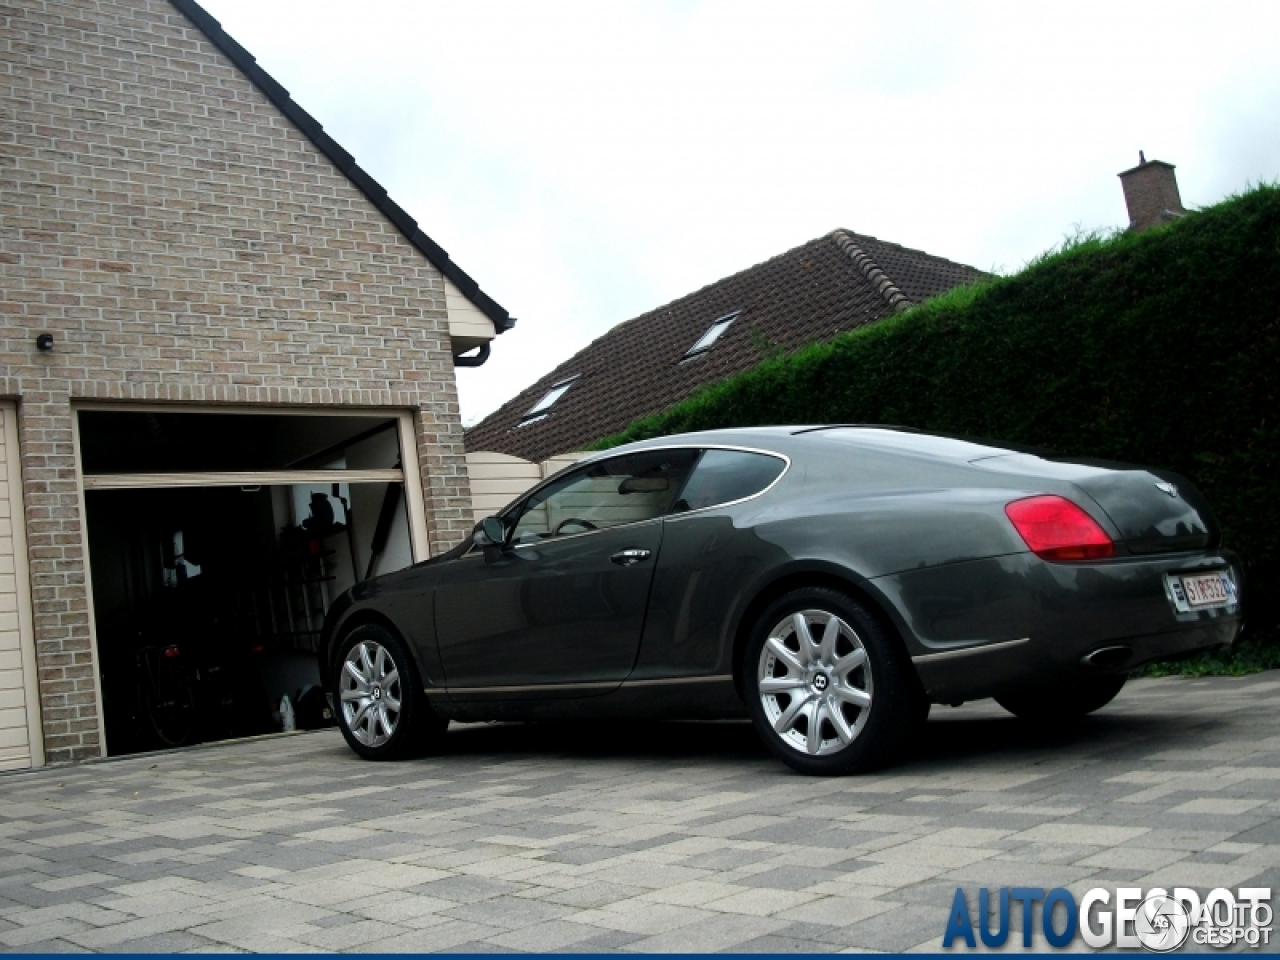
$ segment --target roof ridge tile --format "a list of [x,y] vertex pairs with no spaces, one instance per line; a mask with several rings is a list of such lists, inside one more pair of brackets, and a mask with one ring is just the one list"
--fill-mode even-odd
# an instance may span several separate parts
[[853,262],[871,284],[881,295],[895,312],[902,312],[914,305],[912,300],[905,295],[887,274],[877,265],[875,261],[855,240],[851,233],[843,229],[837,229],[828,235],[836,244]]

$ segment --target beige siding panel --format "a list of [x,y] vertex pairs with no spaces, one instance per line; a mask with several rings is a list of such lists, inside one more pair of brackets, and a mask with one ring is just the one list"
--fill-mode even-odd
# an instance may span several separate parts
[[496,514],[532,487],[587,455],[584,451],[558,455],[538,464],[509,455],[490,451],[477,451],[467,454],[467,464],[471,482],[474,520],[478,522],[485,517]]
[[491,320],[470,302],[460,290],[449,280],[444,278],[445,299],[452,350],[455,356],[460,353],[492,340],[496,337],[496,330]]
[[25,710],[25,704],[15,707],[0,707],[0,735],[2,742],[11,745],[27,742]]
[[572,465],[582,458],[588,456],[588,452],[572,452],[554,456],[544,461],[540,465],[543,477],[549,477],[563,469]]
[[478,522],[485,517],[498,513],[509,503],[542,479],[542,474],[538,465],[519,458],[492,452],[467,453],[467,465],[471,483],[474,521]]
[[11,678],[13,686],[6,688],[4,676],[0,676],[0,714],[6,711],[19,710],[23,712],[23,724],[25,728],[25,696],[20,677]]
[[0,405],[0,507],[0,769],[11,770],[43,765],[44,759],[40,733],[30,592],[26,566],[27,558],[21,494],[21,482],[17,441],[16,413],[12,404],[4,403]]

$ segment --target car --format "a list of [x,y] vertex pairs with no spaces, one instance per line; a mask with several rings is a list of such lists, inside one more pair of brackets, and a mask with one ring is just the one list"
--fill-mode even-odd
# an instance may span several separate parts
[[842,774],[869,769],[907,755],[932,705],[993,697],[1012,713],[1038,723],[1071,723],[1112,701],[1135,666],[1232,644],[1242,623],[1242,573],[1203,497],[1186,478],[1161,470],[1082,459],[892,427],[827,425],[720,430],[652,439],[594,454],[534,487],[451,551],[401,571],[358,584],[335,601],[326,618],[320,658],[330,701],[349,746],[364,759],[389,759],[439,744],[449,722],[613,717],[681,719],[749,717],[771,753],[802,774]]

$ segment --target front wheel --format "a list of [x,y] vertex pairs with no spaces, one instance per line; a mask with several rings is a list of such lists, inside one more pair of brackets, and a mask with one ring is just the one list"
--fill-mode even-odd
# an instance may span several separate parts
[[359,756],[369,760],[388,760],[401,758],[433,745],[443,736],[448,722],[437,718],[426,701],[413,661],[403,641],[380,625],[366,624],[355,629],[345,637],[338,647],[334,682],[338,724],[347,743]]
[[1021,719],[1045,726],[1059,726],[1077,722],[1085,716],[1104,707],[1116,697],[1128,678],[1122,674],[1114,676],[1083,677],[1050,685],[1032,687],[994,698],[1001,706]]
[[798,772],[814,775],[837,775],[863,771],[905,755],[912,747],[928,708],[923,693],[905,652],[863,605],[842,593],[826,588],[803,588],[789,592],[770,605],[759,618],[750,637],[742,663],[742,686],[756,730],[773,754]]

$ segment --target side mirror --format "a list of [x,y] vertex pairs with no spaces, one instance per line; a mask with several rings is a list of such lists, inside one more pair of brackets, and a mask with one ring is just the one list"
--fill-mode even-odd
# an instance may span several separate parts
[[492,547],[499,547],[505,544],[506,536],[505,524],[496,516],[491,516],[483,519],[475,528],[473,532],[473,541],[476,546],[485,548]]

